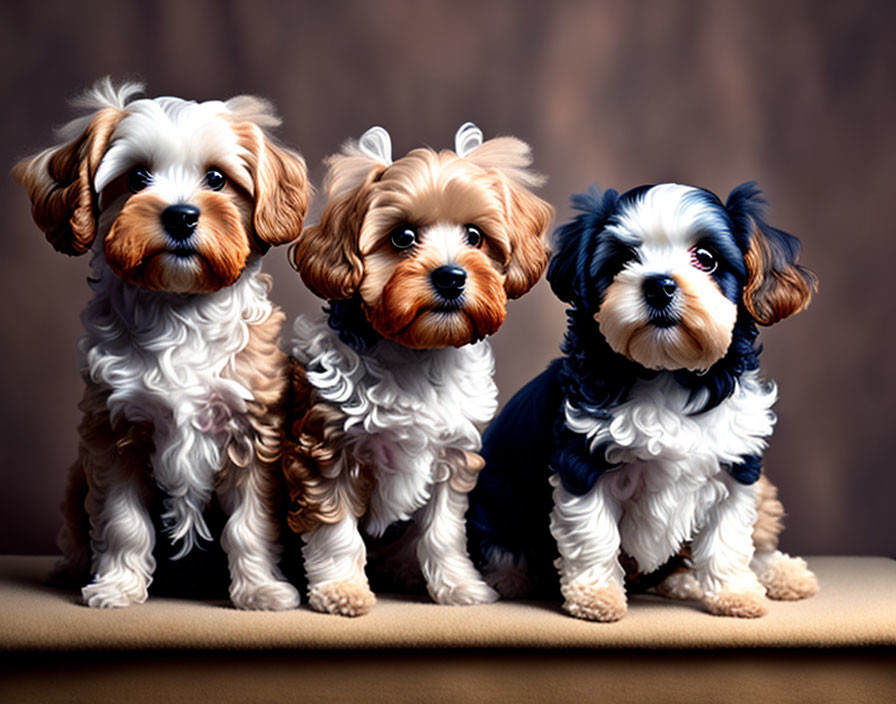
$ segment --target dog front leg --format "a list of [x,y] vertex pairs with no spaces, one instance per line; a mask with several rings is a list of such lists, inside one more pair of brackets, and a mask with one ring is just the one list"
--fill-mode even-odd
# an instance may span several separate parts
[[748,618],[761,617],[767,613],[765,590],[749,567],[754,550],[752,534],[756,516],[756,484],[743,485],[726,472],[719,476],[728,489],[728,496],[711,509],[704,527],[692,541],[692,557],[695,576],[705,594],[703,602],[712,614]]
[[617,621],[623,617],[627,608],[624,587],[624,572],[618,560],[621,540],[618,525],[622,510],[599,479],[586,494],[576,495],[564,489],[559,476],[555,474],[549,479],[553,487],[554,507],[551,514],[551,532],[557,542],[560,557],[555,564],[560,572],[561,592],[565,600],[562,607],[573,617],[604,622]]
[[262,462],[256,457],[251,460],[246,467],[230,466],[227,471],[228,480],[217,489],[222,508],[230,515],[221,536],[221,544],[227,555],[231,579],[230,594],[233,605],[242,609],[278,611],[296,608],[301,601],[297,590],[283,578],[278,566],[279,551],[279,533],[273,514],[273,466]]
[[346,510],[336,523],[323,523],[302,535],[304,541],[303,554],[309,592],[309,603],[314,610],[345,616],[358,616],[368,613],[375,604],[375,597],[369,586],[365,573],[366,548],[358,529],[357,518]]
[[105,415],[101,430],[94,424],[88,424],[93,431],[86,435],[82,433],[81,460],[88,486],[86,505],[91,525],[90,538],[93,581],[81,590],[86,605],[95,608],[116,608],[145,602],[156,564],[152,553],[154,542],[154,529],[146,506],[148,499],[146,458],[141,453],[128,451],[114,441],[115,436]]
[[458,450],[448,450],[444,461],[450,465],[449,476],[434,485],[428,502],[419,512],[417,518],[420,528],[420,536],[417,546],[417,557],[431,597],[439,604],[452,605],[468,605],[492,603],[500,597],[484,580],[474,566],[467,552],[465,515],[468,507],[468,494],[475,484],[476,476],[484,463],[478,455]]

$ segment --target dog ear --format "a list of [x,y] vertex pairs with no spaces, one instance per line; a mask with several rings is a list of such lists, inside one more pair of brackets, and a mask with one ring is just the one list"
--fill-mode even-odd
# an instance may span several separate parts
[[228,100],[226,104],[235,121],[233,128],[240,144],[245,150],[244,158],[252,175],[255,191],[254,195],[255,207],[253,218],[254,230],[259,239],[267,245],[275,246],[291,242],[299,236],[308,207],[309,187],[305,162],[298,153],[276,144],[267,136],[262,128],[275,126],[281,123],[269,103],[253,96],[239,96]]
[[591,263],[600,234],[616,209],[619,197],[617,192],[611,189],[602,193],[595,184],[587,193],[574,195],[571,199],[572,207],[582,212],[571,221],[555,230],[553,238],[553,255],[548,268],[547,277],[553,291],[562,300],[584,310],[594,310],[599,302],[592,301],[590,295]]
[[554,214],[552,206],[532,193],[528,188],[543,185],[545,178],[528,168],[532,161],[531,150],[528,144],[514,137],[498,137],[482,142],[482,131],[469,121],[460,127],[455,136],[455,150],[458,155],[497,175],[503,194],[508,226],[509,259],[505,276],[505,290],[508,298],[517,298],[526,293],[538,280],[544,272],[550,257],[545,235]]
[[378,180],[386,168],[384,164],[367,160],[367,170],[360,184],[354,183],[349,186],[342,177],[344,166],[358,173],[358,165],[352,162],[362,157],[338,155],[329,159],[330,167],[327,190],[329,199],[318,224],[305,229],[290,251],[290,260],[307,287],[319,297],[329,300],[343,300],[351,298],[357,291],[362,281],[364,269],[359,247],[360,233],[368,207],[371,184]]
[[744,249],[748,279],[743,291],[743,303],[750,315],[761,325],[771,325],[804,309],[817,289],[817,278],[812,271],[798,264],[800,244],[796,237],[770,226],[764,221],[763,214],[766,203],[756,182],[748,182],[734,189],[727,200],[726,209],[735,225],[737,239]]
[[71,255],[79,255],[88,251],[96,235],[96,194],[93,187],[93,178],[112,137],[113,132],[126,113],[110,106],[98,110],[90,119],[84,130],[70,141],[43,151],[16,164],[12,170],[13,179],[26,190],[32,202],[32,214],[36,223],[45,233],[48,240],[56,250]]
[[554,215],[553,207],[527,190],[508,180],[506,184],[506,205],[510,250],[504,285],[507,296],[511,299],[520,297],[535,285],[546,269],[549,260],[550,252],[546,240],[547,229]]

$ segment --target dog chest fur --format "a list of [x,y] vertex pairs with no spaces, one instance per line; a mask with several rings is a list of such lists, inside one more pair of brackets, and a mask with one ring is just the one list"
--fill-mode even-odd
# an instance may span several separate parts
[[444,458],[447,450],[479,451],[481,444],[478,427],[492,419],[497,407],[497,390],[493,380],[494,360],[488,342],[429,350],[416,350],[382,339],[360,354],[341,341],[324,320],[313,322],[301,316],[295,323],[295,337],[291,352],[305,367],[309,383],[316,389],[320,399],[337,406],[344,417],[346,461],[373,467],[374,485],[366,518],[367,531],[379,536],[392,522],[407,519],[428,501],[433,483],[449,480],[451,468]]
[[595,416],[566,403],[565,420],[570,429],[587,437],[592,453],[604,452],[608,461],[622,466],[607,472],[599,479],[623,508],[620,524],[621,548],[637,560],[640,568],[648,572],[660,566],[703,527],[713,506],[728,495],[726,465],[737,464],[744,456],[762,453],[776,419],[771,409],[777,395],[774,385],[761,383],[755,370],[742,375],[733,394],[709,411],[693,414],[693,410],[702,406],[701,398],[689,399],[689,392],[678,385],[671,374],[663,373],[651,380],[639,381],[633,388],[627,401],[612,409],[609,420]]
[[212,539],[202,515],[214,489],[215,475],[225,464],[225,450],[229,458],[244,464],[253,456],[248,406],[253,400],[250,380],[242,377],[237,358],[250,344],[251,326],[267,322],[273,312],[265,284],[259,277],[260,259],[251,264],[236,283],[213,294],[186,295],[152,292],[123,282],[102,263],[102,252],[97,252],[93,265],[95,295],[82,315],[86,333],[79,342],[79,362],[84,380],[109,388],[107,404],[113,424],[119,420],[152,424],[154,449],[150,459],[155,480],[167,494],[163,519],[173,541],[182,540],[180,555],[188,553],[198,537]]

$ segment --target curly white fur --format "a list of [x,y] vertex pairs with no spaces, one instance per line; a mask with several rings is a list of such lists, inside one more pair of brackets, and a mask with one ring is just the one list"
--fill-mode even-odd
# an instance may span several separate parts
[[[295,322],[295,338],[290,352],[305,366],[308,380],[315,387],[320,398],[337,406],[345,416],[346,441],[340,459],[348,468],[348,475],[359,473],[359,465],[373,466],[375,484],[363,525],[371,535],[380,536],[392,522],[414,518],[421,527],[417,555],[431,594],[438,603],[461,604],[491,602],[498,596],[483,582],[466,553],[464,518],[467,506],[466,492],[452,487],[452,479],[467,470],[464,452],[477,452],[482,444],[477,426],[489,421],[497,409],[497,391],[492,378],[495,362],[488,342],[430,350],[414,350],[384,339],[360,354],[343,343],[324,320],[312,322],[302,316]],[[306,568],[311,585],[345,579],[364,564],[363,543],[358,539],[337,541],[349,550],[321,550],[321,542],[334,547],[326,533],[354,530],[354,520],[342,526],[318,528],[304,535]]]
[[[198,537],[212,539],[202,516],[214,490],[216,474],[227,464],[246,475],[219,488],[223,506],[231,515],[222,541],[230,559],[233,595],[236,605],[251,608],[287,608],[298,603],[296,591],[282,580],[277,569],[276,529],[261,505],[258,472],[254,470],[253,432],[246,414],[252,392],[237,380],[236,357],[249,342],[249,326],[264,322],[273,312],[264,282],[259,279],[260,259],[251,263],[236,284],[209,295],[186,296],[149,291],[123,282],[105,266],[101,245],[97,246],[92,262],[94,296],[81,317],[86,331],[79,343],[80,368],[85,380],[109,389],[107,405],[113,425],[119,419],[152,425],[154,449],[150,459],[154,478],[166,494],[163,522],[173,543],[181,542],[177,558],[191,551]],[[85,598],[91,606],[117,606],[144,601],[155,563],[151,555],[154,540],[150,518],[136,489],[135,478],[119,468],[117,460],[95,458],[100,513],[93,518],[92,544],[94,583],[84,589]],[[253,593],[257,588],[268,593],[268,599]]]
[[709,598],[725,590],[762,595],[764,590],[748,567],[754,551],[750,536],[756,515],[755,486],[739,484],[723,466],[738,461],[741,456],[760,453],[776,421],[771,409],[776,397],[775,387],[759,381],[757,372],[746,372],[740,379],[735,393],[708,412],[689,416],[691,410],[702,407],[703,398],[688,401],[688,391],[678,386],[671,374],[663,373],[653,380],[639,382],[632,390],[629,400],[615,408],[610,419],[599,418],[567,403],[566,426],[588,438],[592,450],[607,442],[606,459],[623,467],[606,472],[587,495],[577,497],[564,490],[554,477],[555,508],[552,514],[552,531],[559,544],[562,585],[579,580],[596,587],[607,583],[622,584],[623,573],[616,559],[621,548],[636,559],[641,571],[653,571],[675,554],[685,540],[693,540],[694,575]]

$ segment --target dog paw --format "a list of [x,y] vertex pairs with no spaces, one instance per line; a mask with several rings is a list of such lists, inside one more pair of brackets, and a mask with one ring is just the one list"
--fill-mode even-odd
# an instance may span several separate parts
[[329,582],[311,587],[309,591],[309,603],[312,608],[318,611],[338,615],[353,617],[367,614],[375,604],[376,600],[366,581],[346,581]]
[[125,572],[117,572],[111,574],[98,577],[90,584],[82,588],[81,592],[84,603],[91,608],[105,609],[120,608],[145,602],[148,595],[147,586],[147,579],[137,573]]
[[500,598],[499,593],[483,581],[477,580],[455,585],[435,587],[430,587],[429,591],[431,598],[439,604],[446,605],[466,606],[493,603]]
[[736,592],[724,590],[713,596],[707,596],[702,600],[709,612],[715,615],[742,618],[757,618],[767,615],[767,606],[765,598],[752,592]]
[[575,581],[561,589],[565,600],[563,607],[571,616],[591,621],[606,622],[612,622],[620,620],[625,614],[627,609],[626,597],[622,588],[615,584],[608,584],[600,586],[590,585]]
[[250,585],[245,584],[231,588],[231,601],[236,608],[247,610],[282,611],[297,608],[300,602],[299,592],[288,582],[276,580]]
[[817,579],[804,560],[798,557],[783,556],[759,575],[759,581],[766,588],[767,596],[775,600],[798,600],[810,597],[817,593],[819,588]]
[[654,588],[655,593],[666,598],[680,600],[701,600],[704,596],[704,592],[699,583],[691,572],[678,572],[670,575],[662,582]]

